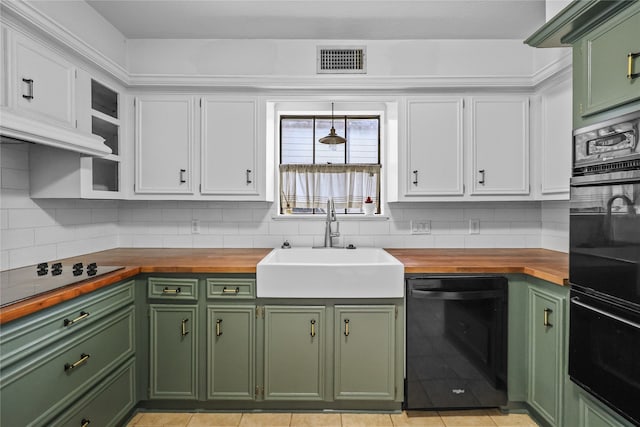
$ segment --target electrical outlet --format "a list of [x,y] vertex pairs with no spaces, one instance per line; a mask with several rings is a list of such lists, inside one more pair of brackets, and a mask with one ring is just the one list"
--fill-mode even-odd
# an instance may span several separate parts
[[191,233],[194,234],[200,234],[200,223],[198,219],[193,219],[191,223]]
[[472,219],[470,220],[469,221],[469,234],[479,234],[480,232],[480,221],[476,219]]
[[411,234],[430,234],[431,232],[431,227],[430,220],[412,220],[411,223]]

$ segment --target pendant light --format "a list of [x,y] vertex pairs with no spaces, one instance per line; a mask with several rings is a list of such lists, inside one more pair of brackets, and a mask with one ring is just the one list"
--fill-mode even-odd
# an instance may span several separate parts
[[338,144],[342,144],[346,143],[346,139],[338,135],[335,130],[334,125],[334,104],[332,101],[332,113],[331,117],[332,121],[332,124],[329,135],[326,136],[318,140],[320,143],[334,146]]

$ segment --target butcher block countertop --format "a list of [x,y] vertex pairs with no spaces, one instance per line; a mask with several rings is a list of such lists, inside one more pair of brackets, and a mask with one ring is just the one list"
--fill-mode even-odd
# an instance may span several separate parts
[[[111,273],[29,298],[0,308],[0,324],[8,322],[134,276],[140,273],[255,273],[257,264],[272,249],[200,249],[120,248],[69,258],[62,261],[90,263],[95,261],[99,265],[124,266],[124,268]],[[518,273],[525,274],[560,285],[566,285],[568,281],[568,254],[542,249],[386,249],[391,254],[404,264],[406,273]]]

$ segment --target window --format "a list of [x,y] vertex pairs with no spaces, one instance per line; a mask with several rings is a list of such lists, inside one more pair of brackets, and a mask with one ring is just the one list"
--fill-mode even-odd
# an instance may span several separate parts
[[335,129],[338,134],[346,137],[347,143],[338,145],[326,145],[317,141],[329,133],[332,123],[331,116],[296,116],[282,115],[280,119],[280,208],[282,214],[324,214],[328,198],[333,199],[336,209],[345,214],[363,214],[363,202],[369,199],[375,204],[375,212],[380,213],[380,116],[335,116],[333,120]]

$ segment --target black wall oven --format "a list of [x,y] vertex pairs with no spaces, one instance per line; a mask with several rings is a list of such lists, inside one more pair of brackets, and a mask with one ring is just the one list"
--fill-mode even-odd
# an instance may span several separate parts
[[571,184],[570,219],[570,313],[569,374],[572,380],[631,421],[640,425],[640,148],[638,140],[638,126],[640,122],[640,111],[618,119],[574,131],[574,165]]

